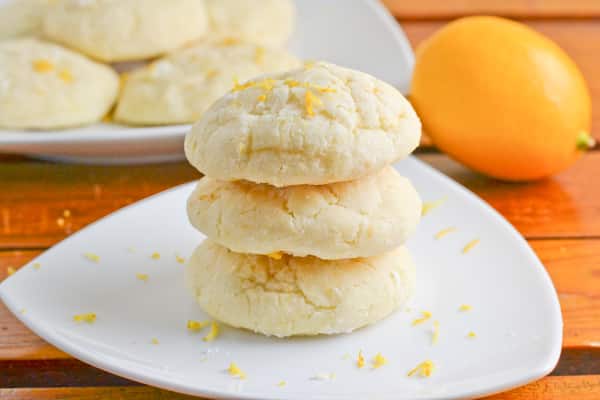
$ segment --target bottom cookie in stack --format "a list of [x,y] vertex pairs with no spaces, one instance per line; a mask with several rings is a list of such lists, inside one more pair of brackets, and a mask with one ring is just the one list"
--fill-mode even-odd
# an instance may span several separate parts
[[279,337],[299,335],[333,334],[349,332],[381,320],[405,304],[413,295],[415,283],[415,267],[406,248],[400,247],[381,255],[365,258],[333,260],[324,260],[314,257],[296,257],[287,255],[267,256],[236,253],[208,239],[195,250],[186,268],[186,280],[200,306],[211,316],[232,326]]

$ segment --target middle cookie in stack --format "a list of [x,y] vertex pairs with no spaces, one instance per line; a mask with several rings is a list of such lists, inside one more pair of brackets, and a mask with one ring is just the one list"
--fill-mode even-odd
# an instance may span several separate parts
[[366,74],[325,63],[316,63],[286,73],[266,76],[238,85],[210,108],[187,136],[185,146],[187,159],[205,175],[188,201],[188,213],[191,223],[209,238],[193,253],[186,271],[188,283],[201,307],[215,318],[232,325],[269,335],[282,336],[348,332],[380,320],[404,304],[414,291],[414,267],[407,251],[402,245],[418,224],[421,211],[421,200],[412,185],[389,165],[412,152],[420,140],[420,123],[412,107],[396,89]]

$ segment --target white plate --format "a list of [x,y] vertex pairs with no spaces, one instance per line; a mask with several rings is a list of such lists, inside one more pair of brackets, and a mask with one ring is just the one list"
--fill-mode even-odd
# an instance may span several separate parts
[[[409,82],[414,60],[412,50],[399,25],[377,0],[296,0],[298,16],[296,29],[290,41],[290,50],[301,58],[324,60],[368,72],[406,92]],[[46,159],[86,163],[117,164],[168,161],[183,159],[183,139],[190,125],[135,128],[112,124],[98,124],[82,128],[57,131],[22,131],[0,130],[0,152],[8,152],[26,154]],[[8,0],[0,0],[0,4]]]
[[[215,342],[202,342],[202,334],[190,334],[185,327],[187,319],[202,320],[206,317],[183,287],[183,266],[176,261],[175,254],[188,255],[203,238],[188,225],[184,204],[194,184],[183,185],[126,208],[86,228],[57,245],[0,284],[0,296],[12,312],[33,331],[63,351],[100,368],[137,381],[181,392],[203,396],[268,399],[420,399],[462,398],[488,394],[521,385],[549,373],[557,362],[561,348],[562,321],[556,292],[547,273],[524,239],[496,212],[471,193],[413,157],[399,163],[400,172],[412,179],[425,201],[446,198],[446,202],[426,215],[408,246],[414,255],[418,270],[417,295],[409,310],[400,311],[374,326],[345,335],[281,340],[225,327]],[[379,351],[390,361],[379,370],[355,367],[356,354],[361,349],[369,361]],[[407,377],[407,372],[425,359],[432,359],[438,367],[430,378]],[[233,360],[249,377],[242,382],[223,372]],[[95,312],[98,318],[94,324],[77,324],[72,321],[73,314]],[[432,319],[414,328],[410,322],[423,310],[431,311]],[[434,319],[440,322],[439,343],[431,345],[431,329]],[[433,234],[451,225],[458,230],[436,241]],[[462,247],[476,237],[482,241],[467,254],[461,254]],[[336,373],[332,381],[311,380],[319,373]],[[88,251],[101,256],[98,264],[82,257]],[[472,312],[458,312],[460,304],[472,304]],[[138,272],[150,275],[147,283],[135,279]],[[161,252],[160,260],[151,259],[152,252]],[[284,388],[276,386],[282,379],[288,383]],[[469,331],[476,332],[476,338],[466,338]],[[150,344],[153,337],[160,341],[157,345]]]

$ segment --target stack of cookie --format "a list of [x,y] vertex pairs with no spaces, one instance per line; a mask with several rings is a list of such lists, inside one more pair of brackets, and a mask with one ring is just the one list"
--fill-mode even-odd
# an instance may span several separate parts
[[279,337],[349,332],[382,319],[404,304],[414,291],[415,273],[411,259],[403,244],[418,224],[421,212],[421,201],[413,186],[390,165],[411,153],[419,143],[421,126],[418,118],[411,106],[397,90],[369,75],[319,61],[282,74],[267,75],[237,85],[209,108],[186,137],[185,148],[188,161],[204,174],[188,201],[188,214],[192,225],[209,237],[195,251],[186,268],[186,279],[201,307],[214,318],[233,326]]

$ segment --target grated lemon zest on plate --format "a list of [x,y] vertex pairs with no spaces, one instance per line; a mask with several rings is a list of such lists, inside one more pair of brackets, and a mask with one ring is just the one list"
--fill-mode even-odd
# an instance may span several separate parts
[[44,73],[53,71],[54,67],[54,66],[51,61],[43,59],[37,59],[39,60],[34,60],[32,64],[35,71],[40,73]]
[[83,314],[74,315],[72,319],[76,322],[85,322],[91,324],[95,322],[96,318],[96,314],[94,313],[87,313]]
[[434,235],[434,238],[439,240],[440,239],[452,232],[456,231],[456,228],[454,227],[449,227],[444,229],[443,229],[438,232]]
[[439,336],[439,321],[434,321],[433,326],[432,336],[431,341],[432,345],[434,345],[438,342]]
[[156,338],[152,338],[151,340],[151,344],[156,345],[160,344],[159,343],[158,339]]
[[279,251],[271,253],[267,254],[266,255],[266,256],[273,259],[278,260],[282,259],[283,255],[283,253]]
[[468,332],[467,337],[470,338],[475,338],[476,336],[476,335],[473,331],[469,331],[471,332]]
[[282,387],[286,386],[287,383],[284,381],[280,381],[277,385],[278,387]]
[[39,270],[41,266],[41,264],[39,263],[35,263],[32,265],[34,269]]
[[137,272],[136,277],[137,279],[142,281],[147,282],[149,278],[148,274],[138,273]]
[[73,79],[73,76],[70,71],[66,69],[62,69],[58,74],[58,76],[63,82],[68,83],[72,83]]
[[480,239],[474,239],[465,245],[462,250],[462,254],[465,254],[472,250],[480,241]]
[[15,267],[9,266],[7,268],[7,275],[9,276],[13,275],[16,271]]
[[446,200],[447,199],[444,198],[429,202],[424,202],[422,206],[421,216],[425,216],[426,215],[436,208],[442,205]]
[[359,351],[357,358],[357,367],[359,368],[363,368],[365,364],[364,355],[363,357],[362,351]]
[[229,367],[227,371],[232,376],[237,377],[241,379],[245,379],[246,378],[246,374],[233,362],[231,362]]
[[188,330],[193,331],[200,331],[211,323],[212,322],[208,320],[206,321],[202,321],[188,320],[186,325]]
[[155,260],[156,260],[160,259],[161,255],[159,254],[161,253],[155,252],[151,254],[151,258]]
[[387,360],[381,353],[377,353],[373,359],[373,368],[376,369],[381,367],[387,364]]
[[317,97],[313,94],[311,90],[307,89],[306,91],[305,98],[305,107],[307,115],[312,116],[314,116],[314,106],[318,106],[322,105],[322,101]]
[[463,304],[459,306],[459,311],[463,312],[470,311],[472,308],[472,306],[467,304]]
[[214,321],[211,322],[211,327],[210,331],[203,339],[203,341],[209,342],[214,340],[219,334],[219,328],[218,324]]
[[435,368],[435,367],[434,363],[430,360],[426,360],[418,365],[414,368],[408,372],[407,376],[411,377],[412,376],[416,374],[418,374],[418,376],[425,377],[430,377],[433,372]]
[[176,257],[176,261],[181,264],[184,264],[185,262],[185,258],[182,257],[178,255],[174,256]]
[[97,263],[100,261],[100,257],[96,254],[92,253],[84,253],[84,257],[90,261],[95,262],[93,263]]
[[426,321],[431,318],[432,315],[431,312],[425,311],[422,312],[422,317],[414,320],[413,319],[412,326],[415,326],[420,324]]

